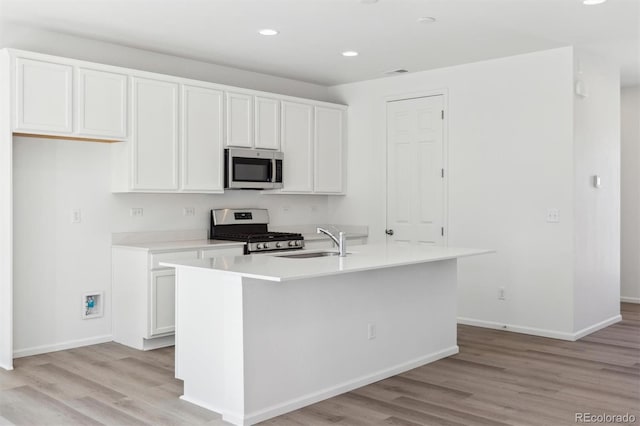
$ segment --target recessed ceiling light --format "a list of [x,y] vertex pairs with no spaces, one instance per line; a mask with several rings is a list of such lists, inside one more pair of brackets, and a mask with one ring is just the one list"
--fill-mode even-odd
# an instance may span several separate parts
[[353,57],[358,56],[359,53],[355,51],[346,51],[342,52],[342,55],[346,57]]
[[279,31],[272,29],[262,29],[258,31],[259,34],[265,36],[273,36],[279,34]]
[[436,18],[428,16],[424,16],[426,17],[422,17],[418,18],[418,22],[421,23],[426,23],[424,24],[436,22]]
[[594,5],[601,4],[607,1],[608,0],[583,0],[583,4],[586,5]]

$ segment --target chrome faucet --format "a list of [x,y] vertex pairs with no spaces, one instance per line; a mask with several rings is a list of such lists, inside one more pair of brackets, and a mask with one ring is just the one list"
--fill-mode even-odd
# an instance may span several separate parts
[[321,233],[325,234],[330,237],[333,241],[339,248],[339,257],[345,257],[347,253],[345,233],[343,232],[339,232],[339,237],[338,238],[333,234],[329,231],[321,227],[317,227],[317,233]]

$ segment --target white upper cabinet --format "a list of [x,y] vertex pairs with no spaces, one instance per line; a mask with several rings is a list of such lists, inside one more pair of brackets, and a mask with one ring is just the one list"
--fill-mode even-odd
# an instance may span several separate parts
[[72,94],[73,66],[22,58],[18,57],[15,61],[16,69],[16,109],[14,131],[40,134],[45,133],[73,133],[72,110]]
[[12,132],[17,133],[54,136],[103,142],[118,142],[111,145],[112,192],[219,193],[224,191],[224,147],[234,147],[283,151],[283,188],[268,193],[319,194],[344,194],[346,106],[269,93],[65,58],[6,48],[11,65],[8,80],[13,85],[11,104],[13,115]]
[[280,150],[280,101],[276,99],[260,97],[255,97],[254,103],[255,107],[255,148]]
[[78,68],[77,77],[77,108],[78,132],[79,136],[100,137],[115,139],[124,139],[127,135],[127,76],[122,74],[101,71],[83,68]]
[[344,172],[343,167],[343,144],[344,122],[344,111],[340,109],[316,106],[315,108],[314,157],[314,192],[325,193],[343,193],[343,176]]
[[132,174],[131,188],[135,190],[162,191],[178,191],[178,97],[179,85],[172,82],[132,77],[132,107],[131,120],[132,132],[131,136]]
[[223,192],[222,174],[223,164],[223,92],[207,88],[187,85],[183,85],[182,90],[181,137],[181,189],[185,191],[198,192]]
[[282,135],[281,148],[284,154],[283,167],[283,188],[281,192],[303,192],[308,193],[313,191],[313,106],[306,104],[282,101]]
[[226,97],[227,133],[226,146],[235,147],[242,147],[249,148],[253,147],[253,139],[254,135],[253,124],[253,96],[241,93],[227,92]]

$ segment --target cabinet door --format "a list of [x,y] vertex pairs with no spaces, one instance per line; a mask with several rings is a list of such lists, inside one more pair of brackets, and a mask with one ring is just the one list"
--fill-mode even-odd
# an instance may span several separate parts
[[175,331],[175,271],[171,269],[169,270],[155,271],[151,273],[150,306],[150,324],[149,337],[166,333],[171,333]]
[[274,99],[255,97],[255,148],[272,149],[276,150],[280,149],[280,102]]
[[182,181],[181,188],[186,191],[213,192],[223,191],[222,171],[223,167],[223,117],[223,92],[206,88],[184,85],[182,91],[182,144],[181,159]]
[[132,188],[139,190],[178,190],[178,184],[177,170],[178,164],[178,84],[170,82],[133,77],[132,82],[132,135],[131,139],[132,147]]
[[309,105],[290,102],[282,102],[282,133],[281,148],[284,153],[283,170],[283,192],[313,192],[313,145],[312,133],[313,107]]
[[251,95],[227,92],[226,97],[227,131],[226,146],[243,147],[249,148],[253,147],[253,100]]
[[72,133],[73,129],[72,116],[72,82],[73,70],[71,66],[27,59],[16,58],[16,112],[15,131],[33,131],[37,133],[49,132],[62,133]]
[[344,114],[342,110],[333,108],[321,107],[315,107],[315,113],[314,168],[315,172],[314,179],[314,191],[324,193],[341,193],[343,190],[343,119]]
[[126,139],[126,112],[127,90],[127,75],[80,68],[77,75],[78,99],[77,107],[78,131],[80,135],[93,136],[116,139]]

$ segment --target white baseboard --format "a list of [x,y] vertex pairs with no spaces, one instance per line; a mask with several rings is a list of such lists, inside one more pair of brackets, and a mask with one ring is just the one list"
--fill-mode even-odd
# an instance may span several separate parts
[[0,364],[0,368],[1,368],[5,370],[9,371],[13,370],[13,365],[10,365]]
[[479,320],[462,317],[458,317],[456,321],[460,324],[506,331],[532,335],[557,339],[573,341],[574,340],[572,333],[569,333],[560,331],[536,328],[520,326],[489,321]]
[[[241,423],[235,423],[233,424],[251,425],[303,407],[344,393],[415,368],[458,353],[459,349],[457,345],[438,352],[434,353],[382,370],[313,393],[302,396],[298,398],[251,413],[246,414],[241,419]],[[234,412],[231,416],[223,414],[223,420],[231,422],[237,418]]]
[[179,398],[186,401],[221,414],[223,420],[235,425],[248,426],[295,410],[344,393],[352,390],[404,372],[455,354],[460,351],[457,345],[438,352],[422,357],[361,377],[297,398],[245,415],[241,413],[225,411],[221,408],[212,406],[202,401],[183,395]]
[[457,317],[457,322],[460,324],[500,330],[544,337],[570,341],[575,341],[587,335],[620,321],[622,316],[617,315],[615,316],[575,332],[571,333],[561,331],[544,329],[521,326],[500,323],[496,322],[479,320],[461,317]]
[[640,304],[640,298],[636,297],[627,297],[621,296],[621,302],[630,303]]
[[109,342],[113,341],[112,335],[105,335],[84,339],[78,339],[50,345],[45,345],[22,349],[14,350],[14,358],[18,358],[52,352],[69,349],[85,346]]
[[169,335],[171,336],[166,336],[149,339],[143,339],[142,350],[146,351],[148,350],[152,350],[164,347],[173,346],[175,345],[175,335]]
[[577,340],[587,335],[609,326],[618,322],[622,320],[621,315],[616,315],[598,323],[582,329],[574,333],[574,339],[572,340]]

